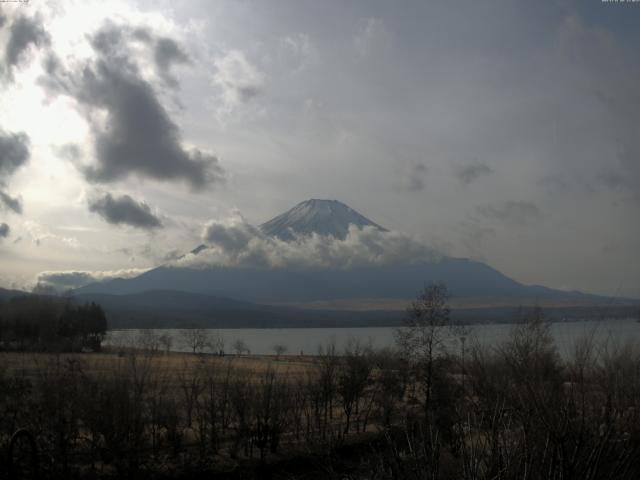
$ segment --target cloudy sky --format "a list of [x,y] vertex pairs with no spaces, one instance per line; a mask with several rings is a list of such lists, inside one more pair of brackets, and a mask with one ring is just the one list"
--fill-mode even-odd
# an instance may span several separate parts
[[29,288],[50,273],[74,271],[78,280],[133,274],[167,261],[199,245],[212,223],[241,220],[256,226],[307,198],[339,199],[381,225],[445,254],[484,261],[520,282],[605,294],[640,296],[640,58],[638,53],[640,2],[614,3],[599,0],[426,2],[214,1],[77,1],[31,2],[0,3],[0,287]]

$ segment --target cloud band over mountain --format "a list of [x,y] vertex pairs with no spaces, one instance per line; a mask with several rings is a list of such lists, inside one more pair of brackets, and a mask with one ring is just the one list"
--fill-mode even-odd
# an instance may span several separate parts
[[117,278],[131,278],[141,274],[148,270],[143,268],[126,269],[109,271],[76,271],[72,270],[66,271],[44,271],[39,273],[35,278],[36,286],[34,290],[37,292],[60,292],[86,285],[91,283],[102,282]]
[[283,240],[277,237],[267,235],[257,228],[249,224],[239,213],[235,213],[225,220],[209,222],[204,228],[203,239],[207,248],[202,249],[196,254],[189,254],[173,262],[173,266],[196,268],[205,268],[213,266],[308,269],[313,268],[349,268],[366,265],[398,264],[437,260],[440,256],[434,249],[406,235],[396,232],[382,230],[373,226],[358,227],[351,224],[344,239],[313,233],[309,235],[294,235],[292,240]]

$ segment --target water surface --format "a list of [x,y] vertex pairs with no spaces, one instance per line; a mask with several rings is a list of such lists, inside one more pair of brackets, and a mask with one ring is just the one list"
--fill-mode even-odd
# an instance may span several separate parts
[[[338,351],[342,352],[349,343],[355,341],[377,348],[395,347],[394,327],[361,327],[359,328],[304,328],[262,329],[208,329],[204,331],[208,338],[210,344],[204,351],[217,351],[223,344],[225,353],[233,353],[233,344],[240,340],[246,345],[251,354],[273,354],[275,345],[285,345],[288,354],[317,354],[319,345],[325,346],[334,343]],[[559,322],[551,324],[550,330],[559,353],[564,357],[570,356],[578,339],[590,336],[600,345],[624,344],[629,341],[640,342],[640,323],[634,319],[610,319],[612,320]],[[138,346],[144,342],[155,341],[163,335],[170,337],[171,351],[191,351],[184,330],[176,329],[153,329],[144,332],[139,330],[113,330],[108,333],[105,344],[113,346]],[[507,339],[514,326],[513,324],[482,324],[469,326],[468,331],[464,334],[467,347],[476,342],[481,345],[491,347],[498,346]],[[447,331],[446,345],[454,349],[461,347],[460,334]]]

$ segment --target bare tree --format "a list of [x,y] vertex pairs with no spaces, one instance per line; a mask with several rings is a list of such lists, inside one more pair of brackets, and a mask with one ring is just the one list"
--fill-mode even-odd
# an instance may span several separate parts
[[170,333],[164,332],[158,339],[160,344],[163,348],[165,352],[165,353],[169,353],[173,344],[173,338]]
[[211,337],[209,344],[211,348],[216,354],[220,355],[224,355],[225,341],[223,335],[218,331],[214,331]]
[[183,329],[181,334],[184,343],[194,354],[198,353],[202,353],[209,344],[208,337],[206,329],[198,327]]
[[400,355],[390,350],[382,350],[375,353],[374,363],[378,373],[375,377],[375,389],[373,398],[378,408],[382,421],[383,427],[389,427],[398,404],[402,403],[409,381],[409,373],[406,367],[406,362]]
[[354,413],[356,417],[356,431],[357,429],[357,418],[360,412],[360,404],[372,370],[373,364],[370,357],[370,348],[364,347],[355,339],[350,339],[349,343],[344,352],[342,368],[340,370],[338,378],[337,390],[342,400],[342,405],[346,418],[346,422],[344,434],[348,434],[350,429],[351,421]]
[[137,334],[136,342],[140,349],[149,354],[154,354],[158,352],[160,345],[159,337],[153,330],[149,329],[139,329]]
[[403,326],[395,331],[396,341],[407,357],[413,363],[418,375],[418,380],[423,389],[425,415],[429,413],[431,404],[434,375],[434,362],[438,353],[443,350],[444,341],[447,335],[443,327],[452,325],[448,303],[449,295],[445,284],[435,283],[425,287],[407,310]]
[[272,347],[272,349],[276,355],[276,359],[279,360],[280,356],[285,354],[286,353],[288,349],[286,345],[282,344],[277,344]]
[[289,390],[286,374],[277,374],[269,367],[259,378],[254,388],[252,398],[252,429],[253,441],[259,450],[261,461],[264,457],[268,445],[272,453],[276,453],[283,433],[287,425],[289,405],[291,401],[291,394]]
[[333,419],[334,411],[334,403],[337,387],[339,360],[334,339],[331,339],[326,346],[319,345],[317,359],[318,372],[316,381],[319,389],[319,393],[320,407],[317,411],[318,416],[317,418],[320,428],[322,439],[326,440],[326,435]]
[[237,355],[239,356],[246,352],[247,353],[249,353],[249,349],[245,341],[244,340],[239,338],[233,343],[232,347],[236,354]]

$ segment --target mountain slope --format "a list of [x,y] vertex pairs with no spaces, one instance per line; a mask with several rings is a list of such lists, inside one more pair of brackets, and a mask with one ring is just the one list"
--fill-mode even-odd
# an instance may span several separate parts
[[[117,279],[107,282],[88,285],[77,290],[76,294],[134,294],[150,290],[180,290],[188,292],[229,297],[243,301],[267,304],[301,304],[318,301],[349,299],[412,299],[427,283],[444,282],[453,297],[497,297],[511,299],[513,305],[534,303],[548,300],[579,303],[607,303],[610,299],[576,292],[565,292],[544,287],[523,285],[483,263],[461,258],[442,257],[438,260],[398,264],[372,265],[349,268],[289,268],[208,266],[200,268],[161,266],[130,279]],[[288,241],[299,235],[315,234],[345,238],[350,224],[360,227],[369,226],[382,231],[386,230],[339,201],[311,199],[301,203],[259,227],[264,233]],[[190,253],[197,257],[209,248],[202,244]]]
[[76,294],[75,299],[80,302],[93,301],[101,305],[104,309],[109,322],[109,328],[168,328],[198,326],[210,328],[270,328],[303,327],[368,326],[374,325],[385,326],[399,324],[402,316],[402,312],[376,311],[365,311],[355,312],[331,310],[317,311],[287,307],[262,305],[239,301],[224,297],[169,290],[161,290],[122,295],[96,294]]
[[295,303],[337,299],[370,298],[413,298],[423,286],[432,282],[444,282],[454,297],[484,296],[489,297],[511,297],[516,304],[527,300],[531,303],[537,299],[554,299],[597,300],[599,297],[573,292],[565,292],[537,286],[525,286],[509,278],[485,264],[465,259],[445,258],[436,263],[360,267],[346,270],[332,269],[301,270],[215,267],[204,269],[194,269],[167,267],[158,267],[132,279],[118,279],[103,283],[89,285],[79,289],[75,293],[131,294],[145,291],[175,289],[177,285],[183,291],[230,297],[244,301],[272,304],[279,303]]
[[373,222],[343,203],[336,200],[329,200],[311,199],[298,204],[286,212],[258,226],[265,234],[285,240],[293,240],[294,234],[303,235],[309,235],[313,233],[330,236],[340,239],[345,239],[350,223],[361,229],[367,225],[383,231],[387,230]]
[[17,290],[0,288],[0,301],[6,300],[15,297],[19,296],[28,295],[28,293],[26,292]]

